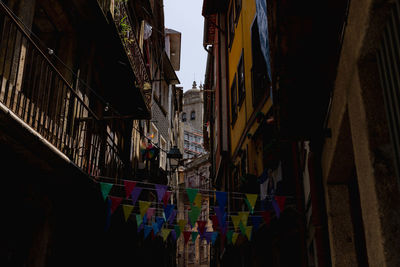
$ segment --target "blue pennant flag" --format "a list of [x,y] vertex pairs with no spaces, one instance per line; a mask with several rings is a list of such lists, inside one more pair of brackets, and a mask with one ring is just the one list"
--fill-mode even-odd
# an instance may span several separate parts
[[254,231],[258,231],[257,230],[261,222],[262,218],[261,216],[251,216],[251,219]]
[[224,210],[227,200],[227,192],[218,191],[214,192],[216,193],[216,199],[220,208],[221,211],[225,211]]
[[144,228],[144,238],[146,239],[153,228],[151,227],[153,226],[145,225]]

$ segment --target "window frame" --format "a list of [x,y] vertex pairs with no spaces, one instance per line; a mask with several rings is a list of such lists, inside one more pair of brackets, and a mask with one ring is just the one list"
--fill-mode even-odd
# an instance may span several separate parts
[[228,44],[229,48],[231,48],[233,41],[235,33],[235,13],[234,15],[235,5],[233,0],[232,3],[229,8],[228,10],[228,14],[227,19],[228,19],[227,23],[228,29]]
[[[245,77],[244,58],[244,52],[243,49],[241,55],[237,68],[237,78],[238,98],[238,106],[241,107],[246,95]],[[242,78],[240,78],[241,76],[242,73]]]
[[237,106],[237,84],[236,73],[235,76],[233,80],[230,88],[231,98],[231,120],[232,128],[235,123],[237,119],[238,115]]
[[186,122],[187,121],[186,112],[183,112],[182,115],[182,119],[181,117],[182,122]]

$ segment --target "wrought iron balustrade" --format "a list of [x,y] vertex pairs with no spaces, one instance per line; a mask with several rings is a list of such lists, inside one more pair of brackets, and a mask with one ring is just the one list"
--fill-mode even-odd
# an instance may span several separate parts
[[96,102],[96,106],[101,100],[83,95],[84,90],[75,90],[71,85],[56,68],[45,54],[31,38],[30,34],[3,2],[0,2],[0,102],[69,158],[73,162],[90,175],[107,175],[113,177],[121,176],[123,165],[118,148],[116,131],[111,128],[92,111],[89,106]]

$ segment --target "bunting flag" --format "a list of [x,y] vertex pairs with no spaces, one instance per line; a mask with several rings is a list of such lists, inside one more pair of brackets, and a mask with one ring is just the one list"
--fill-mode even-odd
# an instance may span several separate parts
[[251,237],[252,229],[254,227],[250,226],[247,226],[245,231],[245,235],[246,235],[249,241],[251,241]]
[[250,217],[252,222],[253,228],[256,232],[257,231],[262,219],[262,217],[260,216],[252,216]]
[[205,229],[206,223],[207,225],[207,221],[197,221],[197,225],[198,231],[201,237],[202,236],[203,236]]
[[248,200],[246,202],[248,206],[251,213],[252,214],[254,213],[254,209],[255,205],[258,195],[256,194],[246,194],[246,199],[244,200]]
[[113,214],[118,207],[122,201],[123,199],[119,197],[111,196],[109,197],[111,201],[111,214]]
[[151,204],[151,202],[145,201],[139,201],[140,215],[143,217],[146,213]]
[[102,195],[104,200],[106,200],[107,197],[110,191],[113,186],[113,184],[109,183],[99,182]]
[[145,225],[144,228],[144,239],[146,239],[153,228],[152,227],[152,226]]
[[195,199],[198,192],[198,189],[190,188],[186,188],[186,190],[189,200],[189,201],[192,206]]
[[135,204],[142,190],[142,188],[137,186],[132,190],[131,196],[132,198],[132,205],[135,206]]
[[181,232],[183,232],[187,223],[186,220],[179,220],[178,223],[179,227]]
[[156,235],[158,233],[159,229],[158,224],[155,222],[153,222],[152,225],[152,227],[154,235]]
[[243,223],[244,222],[240,221],[239,226],[240,229],[242,234],[245,235],[246,233],[246,228]]
[[213,232],[205,232],[204,235],[203,235],[207,242],[208,245],[211,241],[211,237],[212,239]]
[[152,217],[155,213],[155,208],[151,208],[149,207],[146,212],[146,214],[147,220],[151,220]]
[[201,194],[197,194],[194,200],[194,205],[201,209],[202,203],[202,196]]
[[184,239],[184,241],[185,245],[186,245],[190,238],[191,232],[189,231],[183,231]]
[[165,242],[171,231],[171,229],[165,229],[165,228],[161,230],[161,234],[163,238],[164,243]]
[[192,233],[191,231],[192,241],[193,242],[195,242],[199,233],[197,231],[193,231]]
[[234,232],[232,236],[231,240],[232,238],[231,242],[234,244],[236,244],[237,239],[239,235],[239,234],[235,232],[235,234]]
[[134,207],[131,205],[122,205],[123,209],[123,210],[125,221],[127,221],[130,216],[130,214],[131,214]]
[[[144,224],[143,223],[141,224],[140,225],[137,229],[137,231],[138,233],[142,231],[144,228]],[[140,218],[140,214],[138,214],[139,216]]]
[[156,184],[155,186],[158,198],[158,202],[161,202],[168,187],[167,185],[162,185]]
[[276,201],[279,207],[281,213],[284,209],[286,198],[285,196],[275,196],[274,198]]
[[171,204],[167,204],[169,205],[165,206],[164,211],[166,220],[168,220],[172,213],[175,207],[175,205]]
[[126,196],[127,200],[131,194],[137,183],[134,181],[132,181],[124,180],[124,185]]
[[143,217],[143,224],[147,224],[147,212]]
[[177,214],[177,210],[174,209],[172,212],[172,213],[169,218],[168,221],[169,224],[172,224]]
[[138,229],[140,225],[141,225],[143,221],[142,220],[142,216],[140,214],[136,214],[136,220]]
[[215,215],[216,213],[219,223],[219,225],[223,226],[224,224],[225,226],[226,221],[226,217],[227,213],[223,211],[224,210],[219,208],[221,207],[214,207]]
[[241,221],[242,221],[244,226],[247,226],[248,216],[249,216],[249,212],[238,212],[238,216],[239,216]]
[[226,234],[226,236],[228,244],[231,244],[232,242],[233,233],[235,233],[231,230],[229,230]]
[[261,213],[264,220],[267,226],[268,224],[269,226],[271,218],[270,213],[270,211],[262,211]]
[[277,218],[281,217],[280,216],[280,211],[281,211],[278,204],[275,199],[272,199],[272,205],[275,211]]
[[211,241],[214,246],[214,244],[218,236],[218,232],[214,231],[213,233],[212,231]]
[[171,233],[171,235],[174,240],[175,242],[179,236],[177,238],[177,234],[175,230],[172,230]]
[[216,216],[215,214],[211,216],[211,218],[213,226],[214,231],[216,231],[218,227],[218,221],[217,214]]
[[167,205],[172,192],[171,191],[167,191],[167,193],[166,191],[163,197],[163,200],[164,206],[168,206]]
[[177,225],[175,225],[174,228],[176,237],[175,238],[175,239],[179,238],[180,234],[181,234],[181,230],[179,226]]
[[227,192],[218,191],[214,192],[216,193],[216,199],[220,208],[221,211],[225,211],[224,210],[227,200]]
[[192,226],[193,228],[200,214],[201,210],[201,209],[195,206],[191,206],[191,210],[188,215],[189,215],[190,223]]
[[238,216],[240,215],[231,215],[232,222],[234,226],[235,231],[237,231],[237,229],[239,225],[239,223],[241,219],[242,218]]
[[156,222],[158,226],[159,229],[161,229],[163,224],[164,224],[164,219],[161,217],[156,217]]

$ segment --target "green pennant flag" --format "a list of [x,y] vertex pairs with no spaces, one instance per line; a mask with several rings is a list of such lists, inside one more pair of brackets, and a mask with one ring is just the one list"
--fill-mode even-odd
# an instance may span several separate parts
[[139,201],[140,214],[142,217],[143,219],[143,217],[146,213],[151,204],[151,202],[145,201]]
[[161,230],[161,234],[162,236],[164,241],[166,241],[167,238],[171,231],[171,229],[163,229]]
[[246,227],[244,226],[242,221],[240,221],[239,226],[240,229],[242,234],[245,235],[246,233]]
[[242,218],[237,215],[231,215],[232,222],[234,226],[235,231],[237,231],[237,229],[239,225],[239,223],[241,219]]
[[126,204],[122,205],[123,209],[123,210],[125,221],[127,221],[134,207],[131,205],[124,205]]
[[191,234],[192,238],[192,242],[195,242],[197,237],[199,233],[197,231],[193,231]]
[[231,230],[229,230],[226,235],[226,237],[229,245],[230,244],[232,243],[232,237],[234,232]]
[[192,226],[193,227],[194,227],[197,220],[200,214],[201,210],[201,209],[196,206],[191,206],[191,211],[189,212],[189,216],[190,222]]
[[198,189],[188,188],[186,188],[186,191],[191,205],[192,205],[195,199],[198,192]]
[[235,232],[234,234],[233,232],[232,239],[232,243],[235,244],[236,244],[237,239],[239,235],[239,234]]
[[113,186],[114,185],[110,183],[106,183],[100,182],[100,187],[104,201],[106,199],[110,191]]
[[253,226],[247,226],[246,229],[245,233],[249,241],[251,241],[251,235]]
[[176,233],[176,239],[178,239],[181,233],[181,230],[179,225],[175,225],[174,228],[174,229]]
[[252,215],[254,212],[254,208],[258,195],[256,194],[246,194],[246,198],[245,201],[248,206],[251,213]]
[[138,229],[142,223],[142,216],[140,214],[136,214],[136,220]]
[[238,216],[239,216],[241,221],[242,221],[244,226],[247,226],[248,216],[249,216],[249,212],[238,212]]

